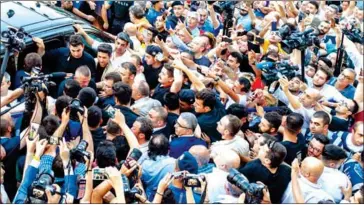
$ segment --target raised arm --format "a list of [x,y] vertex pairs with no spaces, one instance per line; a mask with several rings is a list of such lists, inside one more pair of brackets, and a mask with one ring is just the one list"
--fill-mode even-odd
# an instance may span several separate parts
[[107,30],[109,28],[109,24],[107,14],[107,10],[110,9],[111,5],[107,2],[109,1],[105,1],[105,2],[102,7],[101,12],[101,17],[104,23],[103,25],[103,29]]
[[89,44],[91,46],[93,45],[94,41],[84,30],[81,25],[77,24],[73,25],[73,26],[77,31],[78,34],[82,35],[85,39],[88,45]]
[[213,27],[215,29],[217,29],[218,28],[220,24],[217,18],[216,13],[212,4],[208,4],[207,7],[208,10],[212,21]]
[[289,91],[288,86],[289,88],[289,83],[287,79],[283,78],[279,79],[280,86],[282,90],[285,94],[286,95],[289,102],[292,107],[296,110],[302,107],[302,105],[300,101]]
[[78,116],[81,123],[83,135],[83,139],[88,142],[87,152],[91,152],[94,153],[94,147],[92,135],[89,128],[88,123],[88,110],[84,105],[84,113],[82,116],[78,111]]
[[214,79],[217,84],[223,91],[224,92],[229,96],[237,103],[241,102],[240,101],[240,99],[238,95],[226,84],[223,80],[216,76],[216,73],[214,71],[210,70],[208,74],[208,77],[210,77]]
[[175,59],[173,62],[172,66],[176,69],[178,69],[185,73],[188,77],[189,79],[196,88],[198,92],[199,91],[205,88],[205,86],[197,76],[187,68],[188,67],[184,65],[181,59]]
[[135,148],[139,148],[139,144],[136,137],[131,130],[127,125],[125,121],[125,117],[118,109],[115,111],[115,115],[113,119],[112,120],[119,125],[123,132],[125,137],[126,138],[130,148],[130,151],[134,149]]

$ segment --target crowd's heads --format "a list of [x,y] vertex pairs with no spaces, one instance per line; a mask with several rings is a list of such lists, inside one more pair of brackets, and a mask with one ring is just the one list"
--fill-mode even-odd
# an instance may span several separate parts
[[74,79],[75,80],[78,82],[82,89],[88,86],[91,80],[91,73],[90,69],[86,66],[81,66],[77,68],[75,72]]
[[145,11],[140,5],[136,4],[132,6],[129,9],[129,15],[131,22],[136,23],[145,16]]
[[156,63],[157,62],[161,62],[156,58],[157,54],[159,54],[163,53],[162,49],[158,46],[154,45],[148,45],[146,49],[145,60],[145,61],[147,65],[152,65]]
[[122,82],[118,82],[114,84],[112,89],[114,90],[115,103],[118,104],[123,105],[127,105],[130,103],[132,92],[132,90],[129,85]]
[[149,86],[147,82],[143,80],[137,83],[133,83],[132,90],[132,97],[135,101],[136,100],[140,99],[144,97],[149,97],[150,93],[150,91]]
[[32,68],[37,67],[42,68],[42,58],[39,54],[35,53],[30,53],[26,55],[24,59],[24,71],[30,73]]
[[81,89],[77,98],[79,99],[82,105],[87,107],[88,108],[95,104],[97,98],[97,94],[94,89],[93,89],[89,87],[86,87]]
[[172,84],[174,80],[173,69],[174,68],[169,65],[170,64],[165,64],[160,73],[159,74],[158,82],[165,86],[172,85]]
[[152,121],[148,118],[144,117],[138,117],[134,123],[131,129],[134,134],[137,138],[138,140],[143,141],[149,141],[152,135],[153,131],[153,125]]
[[171,92],[167,93],[163,96],[163,98],[162,105],[169,111],[174,111],[179,109],[179,95],[175,93],[169,93]]
[[76,35],[71,35],[69,41],[70,47],[70,52],[72,57],[77,59],[81,58],[83,54],[84,46],[82,38],[82,36],[78,34],[74,34]]
[[337,146],[332,144],[327,144],[329,145],[325,145],[324,150],[322,154],[322,158],[325,165],[331,168],[338,169],[347,158],[348,157],[345,151],[341,148]]
[[240,158],[238,154],[234,151],[230,149],[224,149],[219,152],[218,152],[216,156],[213,157],[213,160],[216,166],[216,168],[220,169],[220,170],[228,172],[231,168],[238,168],[240,165]]
[[264,165],[269,167],[272,168],[277,168],[284,160],[287,154],[287,150],[286,149],[283,145],[278,142],[274,141],[268,141],[266,144],[259,149],[258,157]]
[[193,91],[189,89],[182,89],[179,93],[179,106],[181,110],[181,112],[191,111],[193,109],[193,105],[195,101],[195,95],[194,91]]
[[77,98],[79,91],[80,93],[81,88],[80,83],[74,79],[67,79],[65,83],[64,89],[64,93],[65,95],[70,97],[73,98]]
[[323,152],[325,146],[330,143],[330,141],[326,135],[320,134],[313,134],[311,141],[308,144],[307,156],[312,157],[321,158],[321,156]]
[[311,182],[313,183],[317,183],[318,180],[321,176],[324,170],[324,166],[323,162],[319,159],[312,157],[307,157],[302,161],[301,166],[301,175]]
[[105,80],[103,82],[103,88],[102,88],[106,96],[112,96],[114,92],[112,88],[113,88],[113,84],[118,82],[122,81],[120,74],[116,72],[110,72],[105,75]]
[[363,146],[364,142],[364,129],[363,127],[364,123],[359,121],[360,122],[356,122],[354,125],[352,133],[352,143],[357,146]]
[[169,150],[169,142],[166,136],[162,135],[156,135],[152,137],[148,145],[148,155],[150,159],[155,160],[159,156],[165,156],[168,154]]
[[318,101],[321,97],[320,93],[317,89],[311,88],[307,88],[299,97],[300,102],[302,103],[303,107],[307,108],[311,108],[315,106],[317,106],[316,105]]
[[117,161],[116,153],[116,149],[114,145],[111,141],[105,140],[100,143],[97,148],[95,157],[96,159],[97,164],[99,168],[105,168],[110,166],[114,167],[116,165]]
[[316,111],[311,118],[310,125],[310,130],[312,134],[326,134],[328,131],[328,127],[331,121],[330,117],[326,112],[322,111]]
[[261,119],[261,123],[259,125],[259,130],[263,133],[273,134],[277,132],[282,122],[282,116],[280,115],[276,112],[269,112],[264,115],[265,116]]
[[301,128],[302,128],[304,122],[304,118],[301,114],[297,113],[292,113],[287,116],[287,117],[285,125],[285,129],[289,132],[293,134],[297,134],[301,132]]
[[189,150],[189,151],[196,159],[198,163],[199,167],[201,167],[209,163],[210,159],[210,151],[205,146],[201,145],[193,145]]
[[187,151],[185,151],[177,160],[176,167],[176,171],[187,171],[191,174],[197,174],[198,172],[198,163],[194,156],[191,153]]
[[102,122],[102,110],[97,106],[92,106],[88,108],[88,119],[87,117],[89,127],[94,128],[98,128]]
[[199,91],[196,93],[194,106],[196,114],[197,113],[206,113],[214,109],[215,107],[216,102],[216,98],[215,94],[212,90],[208,89],[204,89],[200,91]]
[[154,128],[160,128],[165,126],[167,122],[168,113],[167,112],[162,106],[155,106],[149,111],[148,116],[151,121],[152,121],[153,127]]
[[137,71],[135,65],[129,62],[125,62],[121,64],[120,73],[122,79],[122,83],[123,82],[130,85],[131,84],[134,82],[134,79],[136,75]]
[[99,45],[97,51],[97,59],[100,66],[100,67],[105,68],[108,64],[112,55],[112,46],[108,44],[104,43],[104,44]]
[[55,103],[55,114],[60,118],[61,118],[63,110],[68,107],[72,100],[72,98],[66,95],[64,95],[59,97],[58,97]]
[[176,17],[181,17],[183,15],[184,9],[184,5],[182,1],[174,1],[172,4],[173,12]]
[[237,117],[233,115],[225,115],[217,124],[217,131],[222,135],[222,139],[230,140],[230,139],[234,138],[236,134],[240,131],[241,123],[240,119]]
[[183,112],[176,121],[175,126],[175,134],[179,136],[186,135],[193,135],[194,132],[198,124],[196,116],[194,114],[187,112]]
[[115,41],[115,48],[114,52],[118,55],[123,55],[126,50],[126,49],[131,41],[129,35],[123,32],[119,32]]

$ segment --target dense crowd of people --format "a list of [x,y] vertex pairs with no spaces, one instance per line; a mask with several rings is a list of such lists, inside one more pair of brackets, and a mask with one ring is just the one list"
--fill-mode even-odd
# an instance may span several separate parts
[[[54,4],[88,21],[114,39],[114,43],[101,42],[88,34],[81,25],[74,25],[75,33],[67,39],[67,47],[49,49],[41,38],[32,37],[37,50],[26,54],[15,75],[4,74],[1,85],[1,111],[21,103],[1,116],[1,179],[0,203],[269,203],[364,203],[363,169],[364,165],[363,56],[363,1],[74,1],[59,1]],[[67,73],[67,77],[51,79],[58,85],[52,86],[35,78],[39,72],[46,74],[57,72]],[[86,45],[94,50],[96,57],[85,51]]]

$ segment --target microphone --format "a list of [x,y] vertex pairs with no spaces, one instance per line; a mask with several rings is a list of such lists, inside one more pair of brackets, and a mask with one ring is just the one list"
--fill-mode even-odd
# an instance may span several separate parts
[[64,72],[53,72],[55,73],[48,74],[43,77],[45,78],[64,78],[68,75]]

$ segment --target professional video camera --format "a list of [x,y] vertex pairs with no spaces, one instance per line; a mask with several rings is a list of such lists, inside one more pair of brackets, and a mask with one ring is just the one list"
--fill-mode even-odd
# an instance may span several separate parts
[[79,121],[78,112],[82,115],[84,114],[84,109],[80,100],[76,99],[73,99],[68,107],[70,111],[70,119],[74,121]]
[[346,35],[349,40],[355,43],[359,43],[363,44],[364,43],[364,39],[362,35],[362,33],[356,26],[358,23],[356,19],[354,18],[352,18],[347,21],[346,20],[346,24],[342,29],[343,34]]
[[[218,13],[223,14],[224,18],[223,27],[223,35],[228,36],[231,34],[230,29],[233,25],[234,11],[236,3],[238,3],[238,1],[218,1],[218,3],[216,4],[214,4],[214,10]],[[216,3],[212,1],[213,2],[207,2],[210,4]]]
[[23,28],[17,29],[13,27],[9,26],[8,25],[8,30],[6,31],[1,32],[1,42],[12,49],[12,51],[19,52],[23,49],[24,49],[26,45],[24,41],[25,36],[29,35],[24,31],[24,29]]
[[284,35],[288,37],[286,39],[282,40],[281,45],[282,49],[287,53],[290,53],[294,50],[292,49],[304,50],[308,47],[313,45],[315,41],[319,40],[318,39],[316,35],[317,34],[311,33],[315,30],[312,28],[300,33],[298,32],[294,32],[289,35],[287,34]]
[[123,173],[122,175],[122,179],[124,191],[126,203],[128,204],[130,203],[134,203],[138,201],[138,199],[135,195],[137,194],[142,195],[143,191],[139,188],[135,186],[132,188],[130,188],[130,185],[129,180]]
[[298,71],[300,67],[291,65],[287,62],[277,62],[279,63],[273,62],[260,62],[262,63],[257,63],[256,66],[258,69],[262,70],[263,78],[265,84],[269,86],[271,83],[278,80],[284,76],[290,79],[296,76],[296,71]]
[[29,189],[28,194],[28,199],[30,203],[35,204],[44,204],[48,203],[47,194],[46,196],[45,190],[49,190],[53,196],[56,192],[56,188],[52,185],[54,182],[54,174],[52,170],[44,170],[43,172],[39,174],[37,179],[33,182]]
[[71,160],[76,160],[78,162],[85,163],[85,161],[84,157],[88,157],[86,158],[90,159],[90,153],[86,151],[88,145],[87,141],[83,140],[80,141],[80,142],[74,149],[70,150],[70,154]]
[[249,183],[248,179],[242,174],[238,171],[236,169],[232,168],[231,170],[230,168],[229,174],[227,177],[228,182],[236,186],[240,189],[246,194],[245,203],[248,204],[260,204],[263,198],[263,190],[265,187],[264,185],[253,183]]

